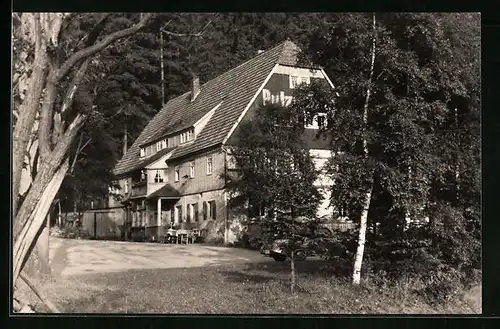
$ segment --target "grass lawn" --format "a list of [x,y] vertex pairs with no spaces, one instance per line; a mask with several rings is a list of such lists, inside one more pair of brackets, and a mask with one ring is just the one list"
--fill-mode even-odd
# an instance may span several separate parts
[[49,298],[65,313],[198,313],[267,314],[271,313],[314,314],[322,313],[331,314],[408,313],[471,313],[480,312],[479,307],[467,298],[460,297],[441,305],[429,304],[420,296],[412,291],[409,284],[382,287],[366,284],[359,287],[353,287],[348,283],[348,279],[337,276],[325,267],[327,263],[323,261],[306,260],[297,264],[299,289],[295,295],[290,295],[288,263],[269,262],[260,264],[229,265],[180,269],[133,270],[124,272],[62,277],[52,279],[44,284],[43,289]]

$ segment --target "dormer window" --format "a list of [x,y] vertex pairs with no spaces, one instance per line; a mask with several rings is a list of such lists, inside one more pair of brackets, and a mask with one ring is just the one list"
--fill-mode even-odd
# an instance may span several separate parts
[[294,89],[303,84],[309,85],[310,83],[310,77],[302,77],[290,75],[289,81],[290,85],[290,89]]
[[154,179],[154,183],[163,183],[164,181],[163,177],[160,171],[158,170],[157,169]]
[[162,140],[161,140],[157,142],[156,143],[156,152],[157,152],[163,149],[167,148],[168,145],[167,140],[168,139],[164,139]]
[[180,142],[181,144],[184,143],[191,141],[194,139],[194,128],[191,128],[191,129],[180,134]]
[[142,148],[140,150],[140,157],[144,157],[145,155],[145,150],[146,149]]

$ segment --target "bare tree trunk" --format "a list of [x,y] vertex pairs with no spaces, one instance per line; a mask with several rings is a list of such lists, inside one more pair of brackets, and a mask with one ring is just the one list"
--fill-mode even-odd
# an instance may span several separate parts
[[[358,244],[353,268],[352,283],[355,284],[360,284],[361,272],[364,250],[366,239],[366,233],[368,213],[370,205],[373,188],[373,179],[371,179],[369,183],[370,184],[363,200],[363,208],[361,216],[358,240]],[[373,32],[370,71],[366,96],[364,106],[363,117],[364,129],[366,130],[368,122],[368,108],[371,92],[375,58],[376,36],[376,20],[375,13],[373,13],[373,24],[372,22]],[[368,146],[366,137],[363,138],[363,149],[365,158],[368,158]]]
[[20,233],[19,238],[15,240],[14,249],[14,272],[13,283],[15,284],[22,267],[24,260],[29,254],[28,252],[31,247],[36,241],[36,236],[43,224],[53,199],[57,193],[67,171],[69,166],[69,162],[67,158],[66,160],[53,176],[47,187],[44,191],[34,211],[30,215],[28,219],[28,225],[25,225]]
[[49,239],[50,221],[50,217],[48,214],[46,217],[46,224],[41,229],[38,236],[37,242],[29,256],[23,269],[30,277],[36,277],[41,275],[46,276],[50,276],[51,270],[49,259]]
[[[57,64],[49,59],[48,44],[57,47],[57,39],[63,21],[67,14],[53,13],[18,14],[21,22],[20,28],[14,30],[15,37],[30,42],[35,50],[34,62],[28,65],[26,71],[31,70],[31,74],[28,80],[27,97],[15,111],[17,115],[13,135],[13,169],[14,255],[13,259],[14,269],[13,278],[14,288],[26,260],[31,254],[31,250],[38,240],[37,235],[44,230],[44,223],[50,208],[69,167],[68,150],[76,135],[88,116],[80,112],[64,132],[60,114],[71,105],[74,93],[84,75],[89,57],[101,51],[118,39],[132,35],[141,30],[153,15],[143,13],[139,22],[133,26],[104,36],[100,41],[96,42],[104,24],[104,18],[88,39],[87,47],[75,52],[60,66],[53,65],[47,78],[47,70],[51,64]],[[28,142],[32,135],[37,113],[41,115],[39,130],[40,167],[20,205],[19,191],[24,160]],[[57,91],[55,87],[77,64],[80,64],[60,110],[53,116],[53,106]],[[42,242],[41,247],[45,256],[49,248],[44,248]],[[42,104],[41,97],[45,86]]]
[[13,216],[16,216],[18,208],[18,197],[20,186],[22,170],[25,156],[25,152],[31,135],[44,85],[45,77],[47,73],[46,67],[48,62],[47,47],[47,43],[43,36],[38,12],[33,14],[22,14],[26,16],[27,24],[32,24],[34,28],[32,32],[34,40],[35,54],[32,72],[28,83],[29,87],[26,100],[21,105],[19,109],[19,115],[13,133],[13,160],[12,158],[13,172],[12,182],[13,188]]
[[290,265],[291,267],[291,291],[292,295],[295,291],[296,281],[295,258],[295,253],[293,250],[291,253]]

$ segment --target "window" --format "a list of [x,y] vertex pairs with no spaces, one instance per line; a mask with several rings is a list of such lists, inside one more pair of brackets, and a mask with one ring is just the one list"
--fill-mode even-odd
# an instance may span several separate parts
[[319,128],[323,128],[325,124],[325,116],[323,115],[318,115],[317,118],[317,123]]
[[187,209],[187,221],[185,222],[189,222],[187,223],[191,222],[192,216],[192,205],[190,204],[188,204]]
[[199,211],[198,207],[198,203],[195,203],[190,206],[192,206],[193,214],[193,221],[198,221]]
[[211,156],[207,158],[207,167],[206,169],[207,175],[211,175],[212,173],[213,167],[212,158]]
[[302,84],[306,84],[309,85],[310,83],[310,77],[300,77],[291,75],[290,78],[290,88],[292,89],[296,88],[300,85]]
[[140,150],[140,157],[144,157],[145,155],[145,150],[146,149],[142,148]]
[[182,205],[179,205],[174,208],[174,221],[176,224],[181,223],[182,223]]
[[198,207],[197,203],[193,203],[195,204],[189,204],[188,207],[187,218],[187,222],[196,222],[198,219]]
[[194,139],[194,129],[190,129],[190,130],[184,132],[180,134],[180,144],[188,142]]
[[204,220],[210,219],[215,220],[216,218],[216,205],[215,201],[211,200],[213,201],[204,202],[203,205],[203,216]]
[[142,181],[146,181],[147,179],[147,174],[146,170],[142,170],[141,173],[140,179],[141,183]]
[[209,206],[210,210],[209,212],[210,216],[210,220],[211,219],[215,220],[216,218],[216,205],[215,201],[211,201],[208,203],[210,207]]
[[125,183],[124,188],[125,194],[128,194],[129,192],[129,181],[127,180],[125,180]]
[[314,118],[307,114],[306,113],[306,118],[305,122],[306,126],[313,126],[314,120]]
[[311,117],[311,115],[306,113],[305,112],[306,119],[305,124],[305,128],[314,129],[318,129],[322,128],[326,126],[327,122],[326,114],[324,113],[318,113]]
[[167,148],[168,144],[167,139],[164,139],[161,141],[162,145],[162,149],[163,149]]
[[164,181],[163,177],[160,171],[158,170],[157,169],[154,179],[154,183],[163,183]]
[[180,178],[180,168],[177,166],[176,166],[174,171],[175,173],[175,182],[178,182]]
[[196,162],[192,161],[190,163],[190,178],[194,178],[195,176],[195,163]]

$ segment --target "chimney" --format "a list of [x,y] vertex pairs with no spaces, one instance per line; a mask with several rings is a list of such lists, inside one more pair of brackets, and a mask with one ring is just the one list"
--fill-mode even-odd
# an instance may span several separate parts
[[199,78],[195,75],[193,74],[192,84],[191,93],[191,101],[194,101],[200,91],[200,87]]

